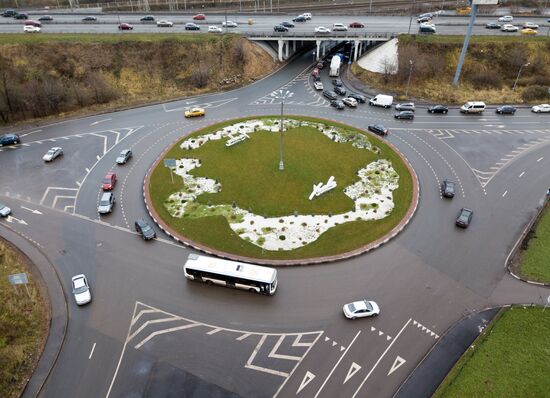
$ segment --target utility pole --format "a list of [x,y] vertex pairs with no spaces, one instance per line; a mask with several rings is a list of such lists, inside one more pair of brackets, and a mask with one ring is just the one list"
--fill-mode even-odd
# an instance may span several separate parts
[[408,34],[410,34],[412,22],[413,15],[415,3],[415,0],[413,0],[411,7],[410,14],[410,19],[409,23]]
[[412,76],[413,61],[411,60],[409,60],[409,74],[407,84],[406,92],[405,97],[408,97],[408,93],[410,84],[411,74]]
[[529,61],[528,63],[522,64],[519,69],[518,73],[513,86],[512,91],[515,91],[521,72],[523,68],[528,66],[530,65]]
[[[477,4],[475,0],[474,1],[470,0],[471,8],[471,15],[469,24],[467,30],[459,60],[457,66],[453,81],[453,85],[456,87],[458,84],[464,60],[467,50],[473,27],[475,23],[477,11]],[[495,0],[495,4],[498,4],[498,0]]]

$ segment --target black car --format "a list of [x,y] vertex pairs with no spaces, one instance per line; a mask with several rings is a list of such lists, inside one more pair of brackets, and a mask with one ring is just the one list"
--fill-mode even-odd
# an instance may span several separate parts
[[455,225],[463,228],[467,228],[470,224],[473,216],[473,210],[466,208],[462,208],[456,220]]
[[514,115],[517,109],[513,106],[509,105],[504,105],[496,108],[496,113],[501,114],[509,114]]
[[282,25],[275,25],[277,26],[273,26],[275,27],[273,28],[275,32],[287,32],[288,30],[288,28]]
[[413,120],[414,118],[414,112],[410,111],[402,111],[395,114],[394,113],[394,118],[397,119],[404,119]]
[[87,16],[82,19],[83,22],[92,22],[97,21],[97,18],[94,16]]
[[145,22],[154,22],[155,20],[154,16],[150,15],[146,15],[148,16],[145,16],[141,18],[140,17],[140,21]]
[[388,135],[389,131],[386,127],[381,124],[376,124],[372,125],[368,125],[368,130],[375,133],[376,134],[384,136]]
[[334,91],[328,90],[324,90],[323,92],[323,96],[331,100],[335,100],[337,99],[337,95]]
[[21,20],[26,20],[28,19],[28,15],[23,13],[17,13],[14,17],[14,19]]
[[185,30],[200,30],[200,26],[194,23],[186,23],[185,26]]
[[489,23],[488,23],[485,25],[486,29],[500,29],[501,27],[501,25],[497,23],[493,22]]
[[342,85],[343,85],[341,80],[337,78],[332,80],[332,84],[336,87],[342,87]]
[[332,100],[329,104],[339,110],[341,110],[345,109],[345,107],[344,103],[340,100]]
[[438,113],[447,114],[448,112],[448,107],[443,105],[435,105],[428,107],[428,109],[427,109],[429,113]]
[[442,195],[447,198],[453,198],[455,194],[455,183],[452,181],[448,180],[444,180],[442,184]]
[[338,86],[337,85],[334,89],[335,92],[340,95],[345,96],[347,92],[346,91],[343,87]]
[[0,144],[1,146],[18,144],[20,143],[20,139],[18,135],[16,134],[6,134],[1,136],[0,137]]
[[355,93],[350,93],[348,96],[348,97],[356,99],[359,103],[366,103],[366,97],[362,95]]
[[284,21],[285,22],[281,22],[280,25],[285,27],[288,28],[294,28],[295,26],[294,24],[290,22]]
[[144,240],[150,240],[156,238],[156,233],[155,231],[147,221],[143,219],[139,219],[135,221],[135,228],[137,232],[141,235]]
[[296,22],[305,22],[307,21],[305,17],[303,16],[299,16],[295,18],[291,21]]
[[38,21],[53,21],[53,17],[49,15],[45,15],[38,18]]
[[423,23],[430,22],[432,18],[433,17],[431,17],[427,15],[424,15],[417,18],[417,20],[418,23]]
[[16,14],[17,16],[17,12],[14,10],[5,10],[2,14],[3,17],[15,17]]

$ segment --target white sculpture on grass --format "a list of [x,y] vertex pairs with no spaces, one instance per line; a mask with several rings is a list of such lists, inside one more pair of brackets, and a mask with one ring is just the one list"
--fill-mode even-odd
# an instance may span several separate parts
[[245,140],[246,139],[251,138],[245,133],[241,133],[238,135],[234,136],[230,134],[229,137],[228,141],[226,142],[225,146],[229,147],[234,145]]
[[332,175],[324,186],[322,182],[313,185],[313,190],[309,197],[310,202],[314,197],[317,197],[335,188],[336,188],[337,184],[334,177]]

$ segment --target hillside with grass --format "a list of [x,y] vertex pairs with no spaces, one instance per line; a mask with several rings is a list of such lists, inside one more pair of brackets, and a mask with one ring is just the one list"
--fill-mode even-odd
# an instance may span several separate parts
[[112,109],[210,92],[224,90],[247,84],[273,71],[276,65],[271,56],[254,44],[236,35],[173,35],[169,34],[95,35],[78,34],[70,35],[0,35],[0,125],[25,120],[75,113],[88,113],[105,109]]
[[[357,64],[353,64],[352,71],[356,77],[366,84],[383,92],[395,92],[399,99],[404,99],[409,75],[409,60],[413,60],[408,97],[449,104],[461,104],[467,101],[478,100],[493,104],[500,103],[538,103],[550,101],[548,90],[550,86],[550,37],[490,36],[472,36],[462,71],[459,88],[455,88],[452,83],[462,46],[464,36],[434,36],[404,35],[399,37],[398,52],[398,65],[383,65],[384,73],[373,73],[362,69]],[[523,67],[515,90],[512,89],[520,67],[527,65]]]

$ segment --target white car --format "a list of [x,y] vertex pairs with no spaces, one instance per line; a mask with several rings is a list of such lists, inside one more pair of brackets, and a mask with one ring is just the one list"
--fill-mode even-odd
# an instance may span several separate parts
[[508,16],[503,16],[499,18],[498,19],[499,22],[512,22],[513,20],[513,16],[507,15]]
[[77,305],[83,305],[91,302],[91,294],[89,285],[86,277],[83,273],[72,277],[72,292],[74,296]]
[[316,27],[314,31],[316,32],[314,33],[331,33],[331,31],[330,29],[323,26],[318,26],[320,27]]
[[348,29],[344,24],[340,23],[334,23],[333,26],[332,30],[335,31],[347,31]]
[[46,162],[50,162],[54,160],[58,157],[63,155],[63,151],[61,147],[53,147],[43,156],[43,160]]
[[319,81],[315,81],[314,83],[313,81],[313,85],[316,90],[323,90],[324,88],[323,83]]
[[39,33],[41,30],[41,28],[36,26],[30,25],[26,25],[22,28],[24,28],[24,32],[29,33]]
[[104,192],[101,197],[98,207],[98,213],[101,214],[107,214],[112,212],[115,201],[115,197],[113,193],[111,192]]
[[312,14],[310,13],[302,13],[304,14],[300,14],[307,20],[311,20],[312,18]]
[[342,101],[344,104],[350,107],[357,107],[357,100],[353,98],[349,97],[345,98]]
[[550,113],[550,104],[541,104],[532,107],[531,111],[535,113]]
[[11,209],[5,205],[4,205],[0,203],[0,216],[5,217],[11,214]]
[[222,29],[220,27],[214,26],[209,26],[208,28],[208,32],[213,33],[222,33]]
[[434,29],[435,29],[435,24],[431,22],[424,22],[426,23],[422,23],[421,22],[420,27],[424,26],[425,27],[430,27]]
[[226,21],[222,22],[222,27],[234,28],[238,26],[237,22],[231,21],[224,22]]
[[506,32],[516,32],[520,29],[518,27],[510,24],[505,24],[501,27],[501,31]]
[[380,314],[380,309],[376,302],[367,300],[360,300],[344,305],[343,308],[344,315],[349,319],[354,319],[364,317],[368,317]]
[[121,151],[119,155],[116,159],[116,163],[120,165],[126,164],[126,163],[132,156],[133,155],[131,150],[129,149],[125,149]]
[[158,28],[159,27],[173,27],[173,22],[166,20],[160,20],[156,22]]
[[536,24],[531,22],[526,22],[523,24],[523,28],[526,28],[535,29],[535,30],[539,28],[539,25]]

